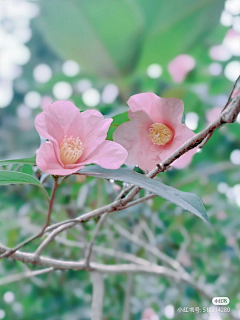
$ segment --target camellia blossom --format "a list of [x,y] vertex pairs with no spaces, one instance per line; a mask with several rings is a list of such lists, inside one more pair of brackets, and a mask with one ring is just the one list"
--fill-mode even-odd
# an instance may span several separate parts
[[190,56],[185,54],[180,54],[182,55],[179,55],[170,62],[168,66],[168,70],[174,82],[179,83],[183,82],[190,71],[195,68],[196,63],[194,58]]
[[95,163],[106,169],[118,169],[124,162],[127,156],[127,152],[122,146],[115,142],[111,141],[106,141],[107,132],[113,119],[104,119],[103,115],[98,111],[94,110],[88,110],[81,113],[77,107],[72,102],[66,101],[58,101],[44,107],[44,111],[37,116],[35,120],[35,126],[38,133],[48,141],[42,144],[37,152],[36,163],[40,170],[50,174],[63,176],[72,174],[78,171],[88,164]]
[[[153,93],[141,93],[133,96],[127,101],[130,108],[128,114],[130,121],[122,124],[116,129],[113,135],[113,140],[124,146],[128,152],[128,156],[125,163],[129,165],[137,165],[143,170],[152,170],[158,164],[164,160],[177,149],[188,140],[195,135],[186,125],[181,123],[184,107],[182,100],[174,98],[163,98],[159,97]],[[187,166],[191,162],[192,156],[197,152],[196,148],[189,151],[173,163],[173,166],[180,168]]]

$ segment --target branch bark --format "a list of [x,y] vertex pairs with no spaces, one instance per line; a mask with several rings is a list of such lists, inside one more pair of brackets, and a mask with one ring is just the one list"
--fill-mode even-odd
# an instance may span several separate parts
[[104,283],[103,276],[101,273],[95,272],[91,272],[90,276],[91,278],[92,286],[93,290],[92,297],[92,303],[91,307],[92,311],[92,320],[102,320],[103,303],[104,293]]

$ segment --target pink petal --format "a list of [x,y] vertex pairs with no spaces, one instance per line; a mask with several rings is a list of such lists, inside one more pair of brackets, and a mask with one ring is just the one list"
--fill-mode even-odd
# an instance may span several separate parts
[[155,110],[155,106],[158,105],[159,100],[160,98],[155,94],[151,92],[146,92],[148,93],[142,93],[131,96],[127,103],[129,104],[130,109],[128,113],[130,119],[132,120],[132,118],[137,111],[143,111],[147,114],[150,119],[153,116],[152,111],[154,114]]
[[[148,129],[152,123],[152,121],[144,111],[138,111],[133,114],[133,120],[126,122],[122,124],[114,131],[113,136],[113,140],[118,143],[122,145],[128,152],[128,156],[124,164],[133,165],[131,166],[139,165],[138,161],[139,157],[138,155],[142,150],[147,148],[148,144],[149,137],[149,133]],[[150,156],[150,151],[143,156],[147,158],[149,154]]]
[[146,170],[150,171],[155,168],[157,164],[161,162],[159,155],[159,146],[154,146],[155,150],[153,150],[150,152],[148,151],[146,147],[139,150],[138,157],[138,165],[142,170]]
[[179,83],[183,82],[189,72],[195,67],[196,63],[193,57],[190,56],[185,54],[180,54],[182,55],[179,55],[169,63],[168,68],[168,70],[174,82]]
[[57,141],[60,146],[65,134],[70,135],[79,136],[81,132],[82,124],[81,116],[78,108],[72,103],[68,101],[57,101],[52,104],[45,107],[44,111],[37,116],[35,120],[35,125],[36,129],[41,136],[47,139]]
[[153,93],[140,93],[142,94],[137,94],[133,96],[129,99],[128,103],[130,107],[129,113],[129,117],[131,120],[136,119],[137,115],[139,111],[147,113],[148,118],[152,120],[151,124],[155,122],[160,123],[173,127],[175,123],[181,122],[184,109],[184,105],[182,100],[174,98],[162,98]]
[[97,164],[104,168],[109,169],[117,169],[123,164],[127,157],[127,151],[119,144],[115,142],[111,141],[105,141],[95,149],[89,156],[86,160],[81,163],[83,165],[93,163]]
[[174,126],[175,128],[176,124],[181,123],[184,110],[184,105],[182,100],[175,98],[160,98],[159,96],[159,101],[158,105],[155,109],[154,122],[161,123],[162,123],[168,126],[174,131]]
[[186,167],[191,163],[192,159],[192,158],[197,151],[197,148],[193,149],[187,152],[187,153],[183,155],[178,159],[172,163],[172,166],[178,169],[182,169]]
[[125,163],[133,166],[137,164],[138,162],[137,157],[138,151],[140,147],[140,140],[138,132],[138,124],[135,120],[130,122],[126,122],[122,124],[114,131],[113,136],[113,140],[118,143],[122,145],[125,149],[130,151],[127,158],[126,159]]
[[84,136],[83,140],[84,148],[83,154],[81,158],[81,161],[85,161],[86,158],[106,139],[108,130],[113,120],[110,118],[105,120],[103,116],[99,111],[95,110],[88,110],[81,113],[81,114],[83,121],[83,126]]
[[52,143],[46,142],[45,143],[41,145],[37,152],[36,161],[38,167],[41,171],[54,175],[58,175],[63,176],[71,174],[79,170],[84,167],[76,164],[74,168],[65,169],[62,165],[61,165],[57,159]]
[[[166,159],[180,147],[187,141],[192,138],[195,134],[195,133],[190,130],[187,126],[183,124],[179,124],[176,129],[174,138],[170,145],[166,145],[164,149],[160,152],[159,157],[160,155],[162,162]],[[175,161],[172,165],[178,167],[182,165],[184,165],[184,161],[186,163],[185,167],[186,166],[190,163],[193,155],[197,152],[197,148],[194,149],[188,152],[179,159]]]

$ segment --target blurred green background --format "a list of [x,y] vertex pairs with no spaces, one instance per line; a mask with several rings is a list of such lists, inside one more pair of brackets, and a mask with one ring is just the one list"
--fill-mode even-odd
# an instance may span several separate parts
[[[48,102],[58,100],[72,100],[81,111],[91,108],[97,109],[107,116],[112,117],[127,110],[126,102],[132,94],[151,91],[162,97],[175,97],[183,100],[185,107],[184,122],[195,132],[201,131],[223,108],[231,91],[233,84],[240,72],[240,0],[41,0],[37,1],[15,0],[0,0],[0,159],[26,157],[34,155],[41,141],[34,127],[34,118]],[[212,226],[207,226],[199,219],[159,198],[114,214],[101,230],[96,242],[97,246],[124,251],[160,264],[158,259],[115,229],[114,223],[126,229],[130,235],[135,234],[146,243],[159,249],[180,262],[193,277],[207,288],[216,292],[216,296],[226,296],[230,298],[229,307],[240,317],[240,130],[240,124],[237,122],[222,128],[215,133],[201,152],[197,153],[189,166],[182,170],[171,170],[160,175],[162,181],[181,190],[195,193],[204,201]],[[92,287],[89,274],[84,271],[57,272],[11,283],[11,275],[34,268],[9,259],[0,262],[0,319],[49,320],[67,319],[76,320],[90,319]],[[131,279],[130,306],[129,318],[123,318],[123,311],[126,306],[126,289],[129,279],[126,275],[105,275],[104,319],[164,320],[169,319],[207,319],[211,320],[230,319],[229,315],[218,314],[176,313],[179,307],[211,307],[211,302],[190,286],[161,277],[137,274]],[[11,248],[44,225],[46,204],[40,191],[32,186],[2,186],[0,195],[1,225],[0,241]],[[89,178],[82,182],[72,178],[68,180],[59,188],[52,218],[55,222],[74,217],[111,201],[117,195],[118,183]],[[82,248],[67,245],[61,239],[50,245],[44,254],[64,260],[77,260],[84,257],[84,246],[90,239],[97,220],[91,220],[61,237],[82,244]],[[188,54],[195,60],[195,67],[188,73],[183,81],[176,83],[168,68],[170,62],[180,54]],[[97,252],[93,255],[96,261],[108,264],[116,263],[120,260]],[[25,165],[16,169],[35,175],[35,168]],[[142,315],[147,308],[153,308],[155,315],[145,319]],[[26,247],[26,251],[32,252],[40,242],[36,241]],[[43,182],[47,188],[52,186],[49,178]]]

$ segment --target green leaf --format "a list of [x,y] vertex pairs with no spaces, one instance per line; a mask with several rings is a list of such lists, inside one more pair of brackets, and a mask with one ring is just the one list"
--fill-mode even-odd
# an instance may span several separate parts
[[10,171],[4,170],[0,170],[0,186],[4,185],[15,184],[32,184],[37,186],[42,187],[41,183],[38,180],[31,176],[25,173],[19,172]]
[[79,171],[80,174],[101,178],[112,179],[126,182],[137,186],[147,190],[169,201],[194,214],[199,217],[206,222],[210,221],[209,220],[206,211],[202,202],[197,196],[191,193],[183,192],[162,183],[156,179],[151,179],[141,174],[129,170],[125,168],[121,168],[117,170],[111,170],[102,168],[96,165],[86,167]]
[[42,188],[47,196],[48,198],[48,195],[46,190],[38,180],[28,174],[20,172],[3,170],[0,170],[0,186],[14,184],[31,184],[39,187]]
[[79,63],[83,71],[96,75],[119,78],[124,74],[130,72],[135,66],[135,62],[139,53],[139,47],[142,41],[141,35],[144,22],[144,18],[135,2],[136,1],[100,0],[93,0],[89,1],[83,0],[42,0],[39,4],[41,8],[41,14],[37,21],[37,25],[51,47],[65,59],[73,59]]
[[0,166],[10,165],[17,164],[25,164],[36,165],[36,156],[29,158],[18,159],[6,160],[1,160],[0,162]]
[[145,70],[151,63],[158,63],[163,66],[165,66],[175,57],[180,54],[186,53],[190,53],[191,49],[204,44],[204,40],[214,28],[218,25],[221,12],[224,6],[224,0],[192,0],[170,1],[160,0],[154,1],[139,0],[139,4],[143,11],[146,12],[147,24],[147,30],[146,39],[144,43],[143,49],[139,64],[139,70]]
[[107,134],[107,139],[109,140],[113,140],[112,136],[114,131],[115,131],[118,126],[125,122],[129,121],[128,114],[129,113],[125,112],[120,114],[119,114],[113,117],[112,116],[113,121],[114,122],[112,122]]

